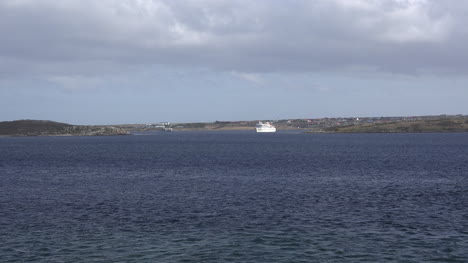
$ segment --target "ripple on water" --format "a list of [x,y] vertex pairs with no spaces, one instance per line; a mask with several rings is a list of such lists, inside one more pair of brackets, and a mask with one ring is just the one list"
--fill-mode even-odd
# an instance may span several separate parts
[[465,134],[377,135],[331,135],[277,134],[266,136],[240,132],[236,133],[182,133],[169,135],[90,138],[1,138],[0,165],[0,258],[5,262],[41,261],[46,262],[394,262],[467,262],[468,240],[468,173],[468,139]]

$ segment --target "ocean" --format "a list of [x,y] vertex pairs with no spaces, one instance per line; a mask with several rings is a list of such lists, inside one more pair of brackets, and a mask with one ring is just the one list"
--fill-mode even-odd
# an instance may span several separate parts
[[307,134],[283,131],[269,134],[257,134],[252,131],[141,133],[133,136],[86,137],[18,137],[0,138],[0,262],[468,262],[468,134]]

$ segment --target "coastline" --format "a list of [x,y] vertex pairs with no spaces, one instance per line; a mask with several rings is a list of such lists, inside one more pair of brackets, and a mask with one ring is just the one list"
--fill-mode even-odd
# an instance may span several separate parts
[[[272,123],[278,131],[287,130],[301,131],[305,133],[407,133],[468,133],[468,116],[458,115],[441,115],[435,116],[394,117],[337,118],[299,119],[269,120],[261,120]],[[74,125],[50,121],[36,120],[19,120],[15,121],[0,122],[0,137],[56,136],[98,136],[121,135],[130,135],[134,132],[147,132],[210,131],[254,131],[256,121],[227,121],[184,123],[129,124],[109,125]]]

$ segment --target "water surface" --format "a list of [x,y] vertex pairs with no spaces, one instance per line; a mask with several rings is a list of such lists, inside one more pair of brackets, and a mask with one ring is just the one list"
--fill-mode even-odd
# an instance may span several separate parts
[[280,132],[272,134],[258,134],[248,131],[235,132],[179,132],[132,136],[0,138],[0,257],[2,262],[310,262],[468,262],[468,134],[303,134],[295,132]]

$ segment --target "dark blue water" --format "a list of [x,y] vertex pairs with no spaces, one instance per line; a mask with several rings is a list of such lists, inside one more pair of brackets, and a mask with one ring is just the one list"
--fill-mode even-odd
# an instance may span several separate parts
[[252,132],[173,132],[149,136],[0,138],[0,262],[396,262],[468,262],[468,134],[304,134],[296,133],[256,134]]

